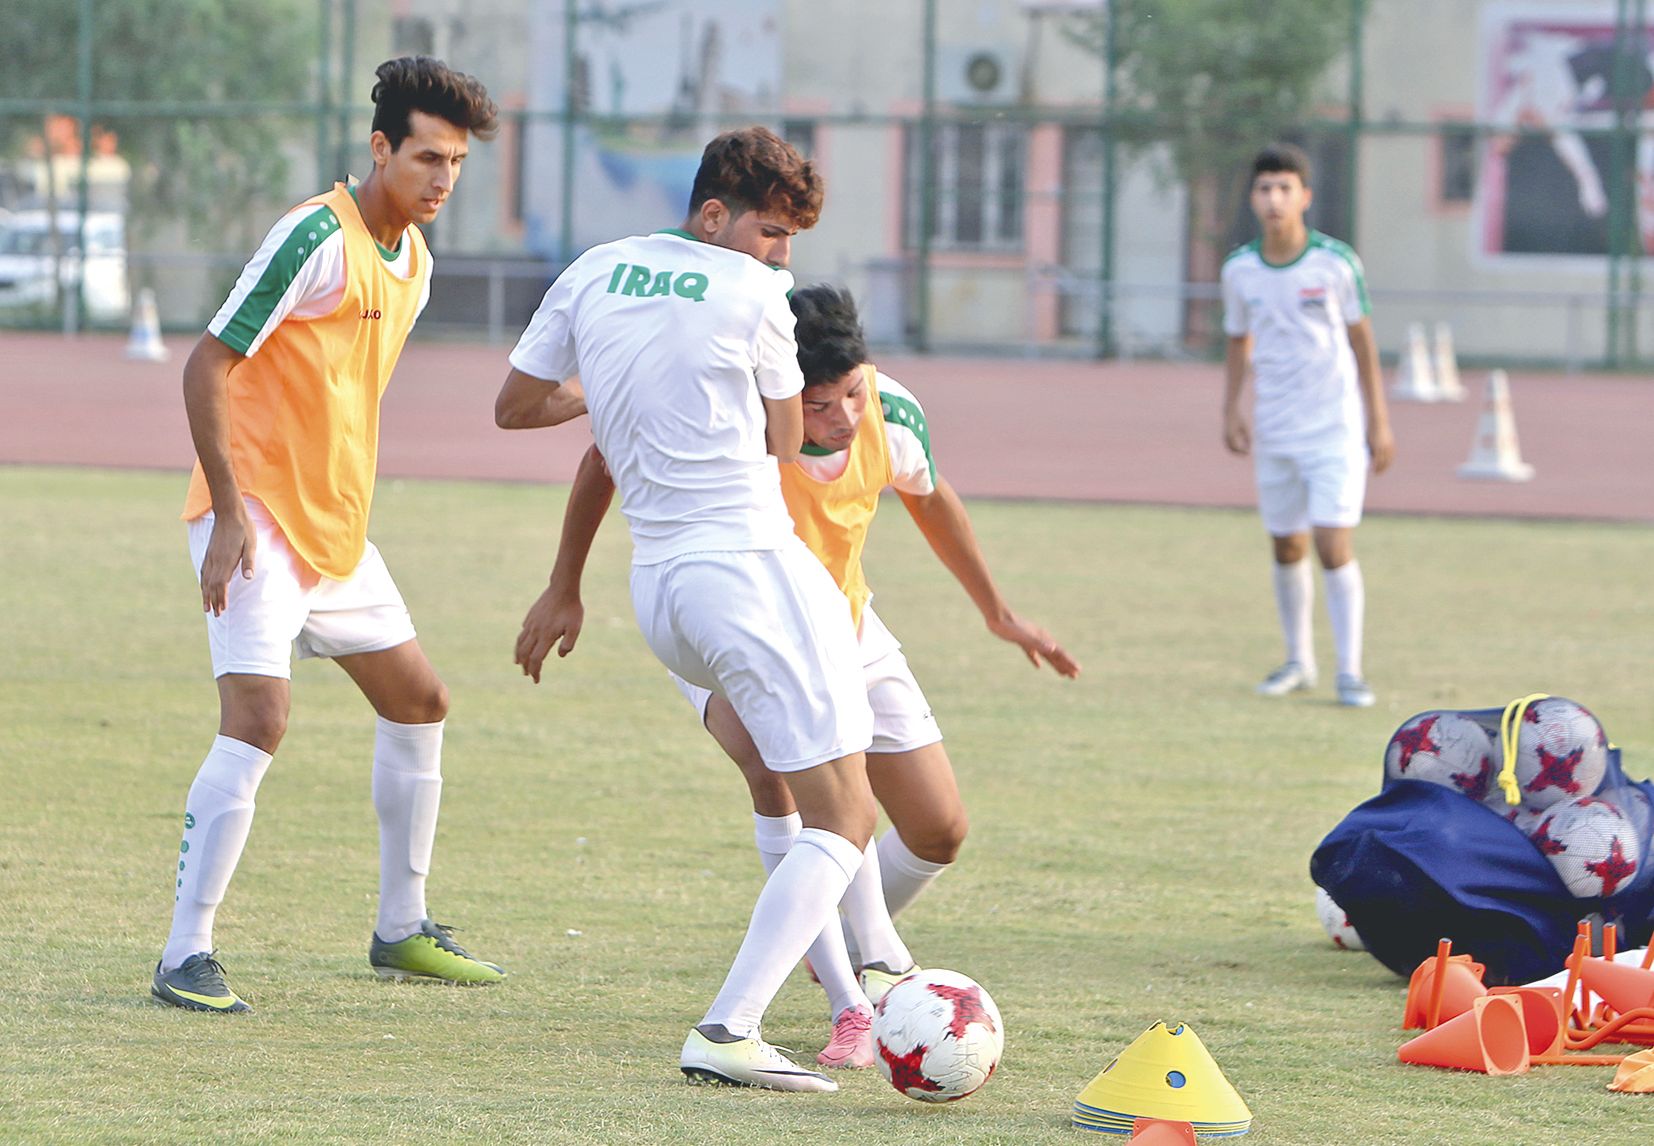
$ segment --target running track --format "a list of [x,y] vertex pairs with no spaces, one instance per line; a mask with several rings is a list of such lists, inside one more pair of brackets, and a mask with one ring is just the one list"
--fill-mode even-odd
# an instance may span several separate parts
[[[965,496],[1245,507],[1253,505],[1249,463],[1226,454],[1219,439],[1220,367],[1214,365],[886,356],[879,365],[914,390],[927,410],[939,468]],[[1459,405],[1391,404],[1399,460],[1369,485],[1369,511],[1618,520],[1654,523],[1654,379],[1530,374],[1517,372],[1510,379],[1522,455],[1538,472],[1526,485],[1463,481],[1453,473],[1469,452],[1481,406],[1482,374],[1466,374],[1471,400]],[[0,462],[185,470],[193,458],[179,394],[180,370],[190,341],[172,337],[172,363],[128,363],[122,338],[0,332]],[[583,422],[551,431],[505,433],[492,426],[492,400],[506,371],[506,346],[418,341],[407,348],[384,400],[380,468],[384,476],[568,482],[590,437]]]

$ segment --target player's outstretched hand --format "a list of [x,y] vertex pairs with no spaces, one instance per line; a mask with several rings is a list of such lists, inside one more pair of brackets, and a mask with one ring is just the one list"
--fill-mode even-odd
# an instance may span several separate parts
[[252,579],[255,569],[256,535],[250,528],[248,520],[243,512],[216,517],[203,561],[200,578],[204,611],[217,616],[223,613],[227,600],[227,587],[238,566],[244,579]]
[[531,607],[526,616],[516,644],[515,662],[521,666],[523,673],[539,684],[543,662],[555,644],[560,657],[566,657],[573,650],[583,625],[584,609],[579,597],[567,598],[548,587]]
[[1080,675],[1081,667],[1043,628],[1024,620],[1013,613],[1008,613],[1004,618],[989,621],[989,628],[996,636],[1020,646],[1034,667],[1039,668],[1042,662],[1047,662],[1063,677],[1074,679]]

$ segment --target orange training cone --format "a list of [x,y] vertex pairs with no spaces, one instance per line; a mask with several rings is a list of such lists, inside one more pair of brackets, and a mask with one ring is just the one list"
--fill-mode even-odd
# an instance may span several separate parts
[[[1475,962],[1467,954],[1447,958],[1440,1009],[1435,1021],[1439,1024],[1469,1011],[1475,999],[1489,993],[1482,982],[1485,966]],[[1412,974],[1404,1009],[1403,1029],[1428,1029],[1431,1025],[1430,1012],[1439,957],[1431,957],[1420,964]]]
[[1141,1146],[1197,1146],[1197,1139],[1193,1125],[1187,1122],[1145,1118],[1139,1118],[1134,1121],[1131,1142]]
[[1531,1067],[1531,1057],[1520,1005],[1511,997],[1490,995],[1475,999],[1472,1010],[1416,1037],[1399,1048],[1398,1057],[1402,1062],[1499,1075],[1524,1073]]
[[1496,996],[1507,995],[1517,1000],[1521,1008],[1531,1056],[1555,1055],[1562,1053],[1565,1035],[1563,991],[1555,987],[1525,987],[1494,987],[1489,994]]
[[1642,1007],[1654,1006],[1654,971],[1645,970],[1633,964],[1623,964],[1604,959],[1586,958],[1580,961],[1580,976],[1586,987],[1601,997],[1616,1011],[1622,1013]]
[[1608,1089],[1619,1092],[1632,1093],[1654,1093],[1654,1050],[1645,1050],[1627,1056],[1620,1065],[1614,1078],[1608,1085]]

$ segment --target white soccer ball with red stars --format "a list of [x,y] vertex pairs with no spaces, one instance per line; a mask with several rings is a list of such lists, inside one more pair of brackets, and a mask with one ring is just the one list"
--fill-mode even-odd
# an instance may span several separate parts
[[1572,895],[1582,898],[1610,897],[1636,879],[1642,860],[1640,841],[1631,819],[1612,802],[1587,795],[1555,805],[1529,837],[1549,860]]
[[1365,944],[1344,911],[1324,888],[1317,887],[1315,899],[1316,913],[1326,933],[1335,947],[1345,950],[1358,951],[1366,950]]
[[1420,714],[1410,719],[1392,736],[1385,753],[1386,778],[1424,781],[1456,789],[1477,802],[1485,799],[1501,764],[1496,755],[1493,742],[1485,729],[1475,720],[1456,712],[1440,711]]
[[1003,1049],[1003,1026],[998,1008],[986,990],[969,977],[954,971],[931,969],[918,971],[892,986],[876,1004],[873,1023],[878,1069],[897,1091],[918,1101],[936,1103],[957,1101],[982,1088],[997,1066]]
[[1524,802],[1534,808],[1546,808],[1574,798],[1595,795],[1603,782],[1607,766],[1607,740],[1599,720],[1582,705],[1562,697],[1546,697],[1529,704],[1518,723],[1515,767]]

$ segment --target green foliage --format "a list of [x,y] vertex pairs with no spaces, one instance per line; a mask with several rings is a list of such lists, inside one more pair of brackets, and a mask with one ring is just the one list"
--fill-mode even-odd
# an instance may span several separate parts
[[[284,190],[288,146],[297,126],[289,114],[213,115],[211,105],[225,101],[289,103],[309,99],[314,93],[314,64],[320,49],[315,0],[94,0],[93,97],[98,100],[168,102],[201,108],[199,116],[137,113],[101,116],[97,125],[117,133],[120,152],[132,166],[130,243],[141,247],[147,224],[174,217],[187,220],[189,238],[217,238],[228,229],[241,247],[248,204],[275,189]],[[72,2],[42,3],[37,0],[0,0],[0,22],[7,48],[0,74],[0,98],[76,99],[80,34],[80,6]],[[38,135],[40,123],[9,120],[12,147],[23,134]]]
[[[1334,951],[1316,924],[1305,863],[1320,836],[1379,785],[1382,746],[1396,724],[1424,707],[1492,705],[1537,689],[1580,698],[1602,718],[1639,777],[1654,753],[1647,527],[1375,517],[1360,528],[1377,709],[1340,710],[1328,691],[1265,703],[1250,688],[1278,654],[1265,537],[1250,512],[976,502],[972,518],[1001,585],[1019,612],[1047,624],[1086,665],[1081,681],[1061,682],[994,639],[895,502],[883,507],[869,550],[869,578],[942,724],[973,823],[961,861],[898,921],[920,960],[972,973],[993,992],[1008,1025],[1004,1063],[980,1096],[940,1110],[901,1099],[873,1071],[846,1074],[839,1095],[793,1096],[689,1088],[675,1056],[727,970],[761,881],[743,787],[642,644],[627,595],[628,540],[617,513],[603,527],[589,568],[581,645],[534,687],[510,663],[511,642],[549,567],[564,493],[528,484],[380,482],[372,529],[452,696],[430,905],[469,949],[510,969],[501,987],[471,990],[382,984],[367,969],[378,857],[369,783],[372,713],[334,665],[299,662],[289,732],[258,796],[258,823],[217,922],[221,956],[256,1012],[240,1018],[186,1014],[150,1003],[145,992],[167,925],[183,798],[217,722],[204,633],[178,514],[183,475],[5,467],[0,468],[0,776],[0,886],[13,953],[0,980],[0,1072],[6,1142],[356,1142],[1068,1144],[1092,1140],[1067,1126],[1072,1099],[1109,1059],[1156,1019],[1190,1022],[1254,1111],[1256,1146],[1579,1143],[1647,1146],[1642,1100],[1606,1094],[1608,1070],[1552,1067],[1504,1080],[1397,1064],[1404,983],[1365,956]],[[771,1038],[813,1056],[829,1032],[822,993],[797,971],[766,1017]]]
[[[1168,142],[1178,177],[1192,185],[1227,181],[1265,143],[1303,124],[1324,92],[1323,79],[1330,65],[1350,47],[1351,27],[1348,1],[1310,0],[1116,0],[1115,45],[1122,111],[1142,113],[1128,119],[1135,142]],[[1073,39],[1100,54],[1105,50],[1106,15],[1078,16],[1068,30]]]

